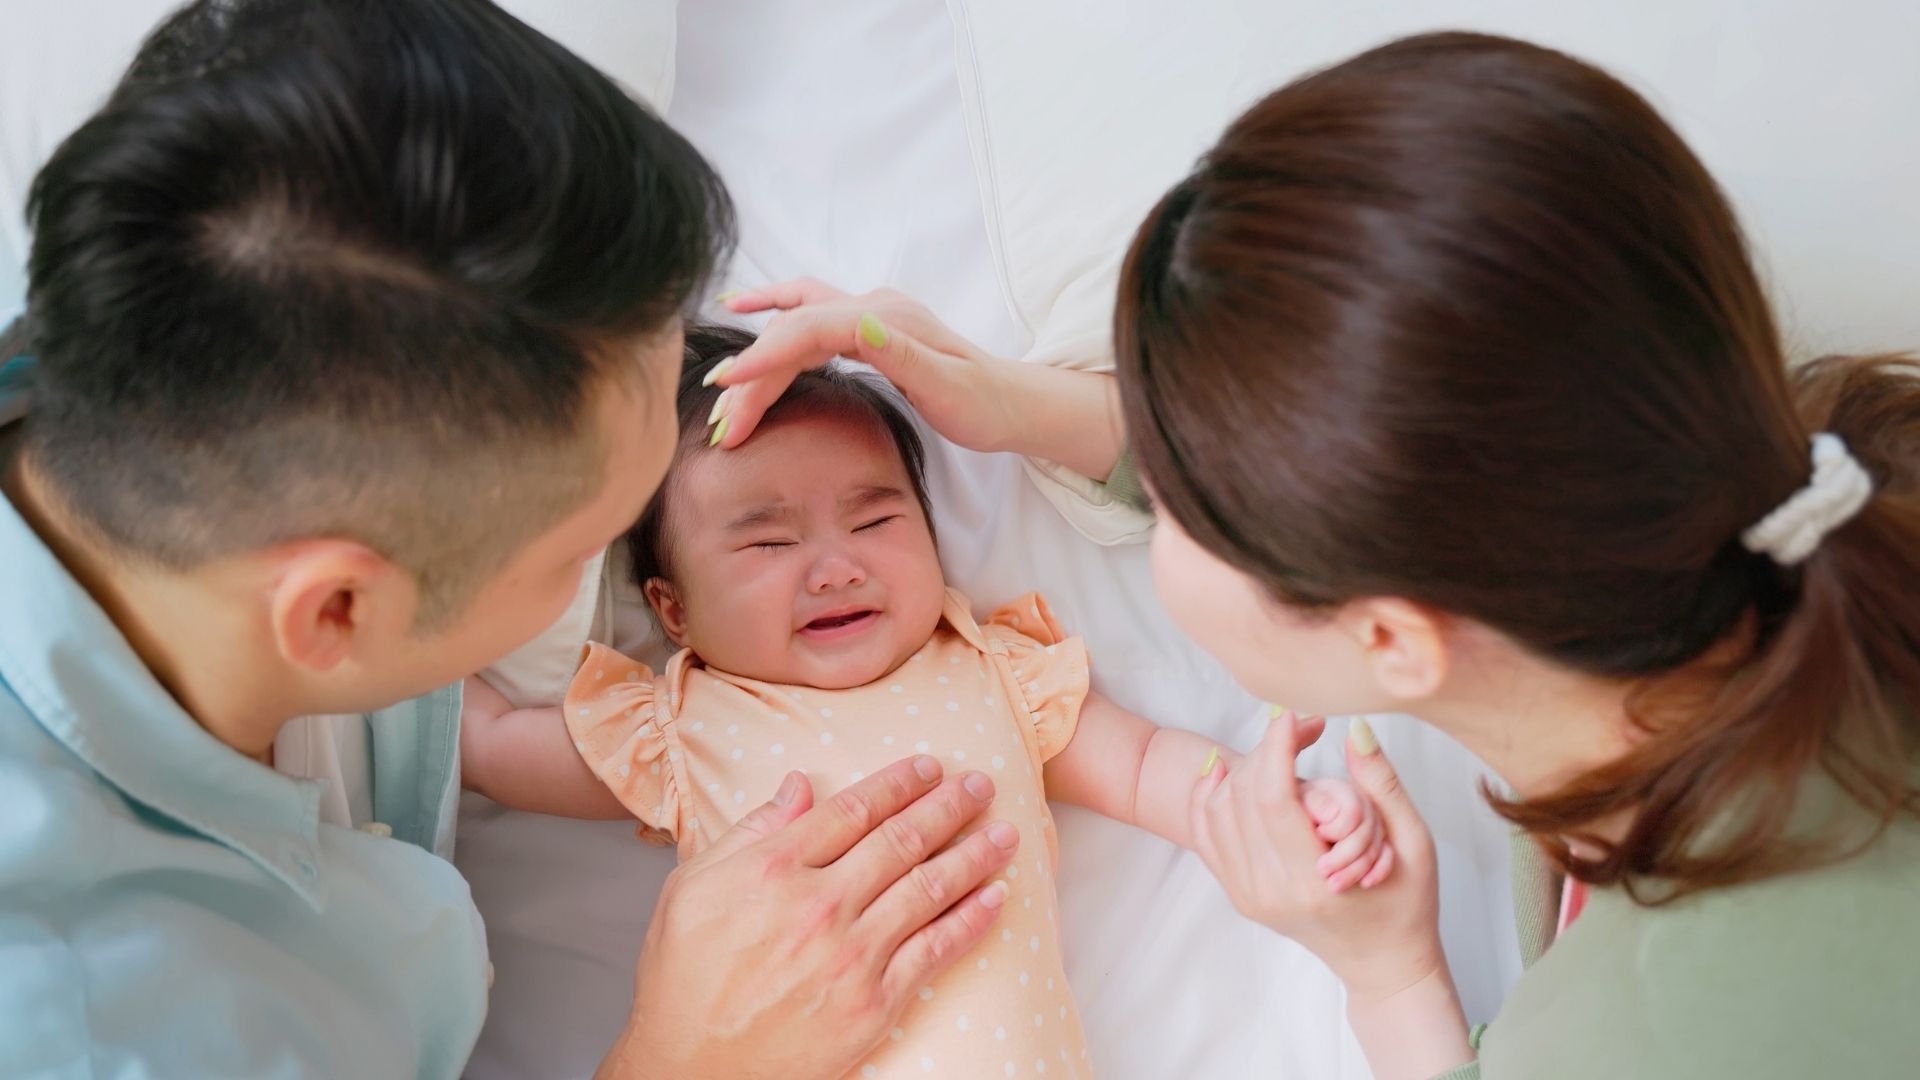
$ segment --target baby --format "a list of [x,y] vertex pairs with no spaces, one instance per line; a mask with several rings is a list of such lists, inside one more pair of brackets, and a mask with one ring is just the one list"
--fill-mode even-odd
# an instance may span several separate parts
[[[1027,595],[976,621],[967,599],[944,584],[924,486],[922,442],[885,384],[841,369],[801,374],[743,447],[710,451],[703,433],[720,391],[703,386],[703,374],[753,340],[741,330],[692,327],[678,405],[682,443],[665,485],[629,536],[634,578],[678,652],[659,674],[599,644],[589,646],[562,707],[513,711],[486,683],[470,679],[461,743],[467,786],[520,809],[585,817],[632,815],[646,837],[691,856],[772,795],[789,770],[804,769],[821,799],[883,765],[913,753],[937,755],[952,769],[981,769],[997,786],[991,816],[1021,830],[1020,857],[1003,872],[1008,898],[990,938],[924,989],[887,1040],[852,1073],[857,1077],[1089,1076],[1086,1049],[1062,965],[1053,874],[1057,847],[1047,799],[1076,803],[1186,845],[1189,798],[1196,783],[1231,754],[1199,734],[1156,726],[1090,691],[1086,649],[1062,631],[1039,595]],[[1382,847],[1372,808],[1344,781],[1309,781],[1304,796],[1323,839],[1337,846],[1328,877],[1355,881],[1375,866]]]

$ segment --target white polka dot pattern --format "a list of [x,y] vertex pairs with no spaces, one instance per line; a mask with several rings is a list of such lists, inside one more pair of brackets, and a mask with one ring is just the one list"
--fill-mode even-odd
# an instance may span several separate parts
[[578,752],[642,822],[643,838],[677,841],[685,859],[771,796],[788,772],[799,769],[811,778],[817,802],[901,758],[907,749],[940,757],[952,775],[970,767],[989,771],[1001,794],[995,815],[1022,830],[1022,858],[999,878],[1011,893],[995,934],[914,997],[896,1030],[848,1078],[1033,1076],[1086,1077],[1085,1043],[1062,969],[1051,885],[1054,837],[1037,766],[1069,741],[1087,686],[1085,652],[1079,640],[1065,638],[1037,597],[1025,598],[983,625],[975,624],[958,594],[950,594],[946,623],[915,657],[878,683],[840,692],[765,683],[710,669],[683,652],[659,676],[599,645],[590,650],[564,709]]

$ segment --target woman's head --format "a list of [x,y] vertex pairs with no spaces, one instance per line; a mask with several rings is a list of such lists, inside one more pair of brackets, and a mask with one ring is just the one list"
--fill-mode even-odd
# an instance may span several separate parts
[[[1740,534],[1808,481],[1810,418],[1802,415],[1768,306],[1728,203],[1698,161],[1644,100],[1604,73],[1561,54],[1505,39],[1453,33],[1400,41],[1289,85],[1251,108],[1146,220],[1126,264],[1117,327],[1126,418],[1143,468],[1171,526],[1157,543],[1156,565],[1174,613],[1259,692],[1292,705],[1342,712],[1417,705],[1445,684],[1448,625],[1472,625],[1557,668],[1649,688],[1634,719],[1647,728],[1627,760],[1515,815],[1556,832],[1641,806],[1632,835],[1591,877],[1672,872],[1713,806],[1766,772],[1789,777],[1821,757],[1828,717],[1735,707],[1725,677],[1683,725],[1661,720],[1650,690],[1723,658],[1750,680],[1802,644],[1789,628],[1799,612],[1822,604],[1837,551],[1790,571],[1742,546]],[[1912,508],[1886,491],[1829,546],[1863,551],[1887,536],[1920,537]],[[1850,377],[1899,411],[1920,399],[1883,368],[1854,366]],[[1883,486],[1905,463],[1845,430]],[[1361,637],[1403,632],[1399,651],[1349,646]],[[1308,652],[1306,664],[1256,650],[1276,639]],[[1914,554],[1892,545],[1875,563],[1912,568]],[[1874,745],[1892,751],[1899,721],[1887,718]],[[1894,681],[1920,683],[1910,657]],[[1920,606],[1912,578],[1893,587]]]
[[635,575],[669,636],[717,668],[762,680],[835,689],[862,685],[886,674],[924,645],[938,623],[945,595],[925,490],[923,445],[901,405],[877,379],[830,367],[802,373],[768,413],[751,441],[729,452],[709,448],[706,423],[722,391],[702,384],[712,366],[751,345],[752,335],[729,327],[689,327],[678,409],[681,437],[676,460],[658,495],[629,535]]

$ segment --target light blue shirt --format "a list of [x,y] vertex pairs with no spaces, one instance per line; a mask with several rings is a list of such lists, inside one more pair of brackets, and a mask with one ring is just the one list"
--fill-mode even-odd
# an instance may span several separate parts
[[[459,1076],[484,1019],[488,976],[484,935],[464,880],[447,859],[457,785],[457,687],[368,717],[374,817],[394,830],[392,838],[320,822],[320,782],[288,778],[230,749],[205,732],[154,679],[110,620],[5,501],[0,498],[0,1077],[386,1078]],[[0,372],[0,406],[19,406],[23,366]]]

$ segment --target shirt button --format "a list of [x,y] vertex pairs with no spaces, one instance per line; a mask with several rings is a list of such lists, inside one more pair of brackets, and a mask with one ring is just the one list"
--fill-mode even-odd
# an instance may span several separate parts
[[393,830],[391,826],[383,822],[373,821],[362,826],[360,830],[377,837],[390,839],[393,835]]

